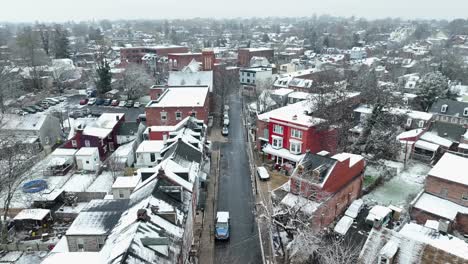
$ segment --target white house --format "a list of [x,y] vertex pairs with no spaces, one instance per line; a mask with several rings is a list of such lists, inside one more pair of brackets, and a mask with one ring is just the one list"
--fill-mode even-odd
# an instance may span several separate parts
[[136,175],[134,176],[122,176],[118,177],[112,186],[112,190],[113,198],[116,199],[128,199],[133,191],[136,187],[141,181],[141,177],[140,175]]
[[240,75],[240,81],[241,85],[250,86],[255,86],[259,83],[266,82],[270,79],[272,83],[274,81],[273,79],[272,68],[268,68],[262,67],[260,68],[251,68],[241,69],[239,73]]
[[353,60],[361,60],[367,57],[367,52],[365,48],[361,47],[353,47],[350,52],[350,59]]
[[146,140],[141,143],[138,147],[136,151],[136,167],[140,168],[143,167],[152,167],[157,165],[161,160],[161,153],[165,146],[164,141],[158,140],[152,140],[150,141]]
[[94,147],[83,147],[77,151],[75,155],[76,161],[77,166],[78,170],[93,171],[97,171],[99,167],[101,164],[99,156],[99,152],[98,148]]

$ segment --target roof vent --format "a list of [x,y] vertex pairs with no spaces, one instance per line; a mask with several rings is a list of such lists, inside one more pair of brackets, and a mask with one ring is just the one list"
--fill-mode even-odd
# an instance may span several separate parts
[[292,120],[297,120],[297,115],[293,115]]

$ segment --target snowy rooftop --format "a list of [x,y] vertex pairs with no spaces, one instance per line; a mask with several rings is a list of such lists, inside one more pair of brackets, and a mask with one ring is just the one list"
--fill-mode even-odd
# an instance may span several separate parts
[[120,176],[122,177],[117,177],[117,178],[112,186],[112,188],[134,188],[140,183],[141,177],[142,176]]
[[2,120],[0,121],[2,130],[22,130],[35,131],[40,130],[45,121],[47,117],[45,114],[32,114],[21,116],[16,115],[12,114],[2,114]]
[[307,127],[311,127],[325,121],[325,120],[319,118],[315,118],[309,115],[305,114],[305,112],[309,112],[311,107],[309,102],[305,101],[301,101],[296,103],[285,106],[262,114],[258,116],[258,120],[259,119],[267,122],[274,121],[270,119],[275,119],[279,121],[288,122],[294,124],[296,124]]
[[145,153],[150,152],[154,153],[161,152],[164,148],[164,141],[160,140],[146,140],[142,142],[141,142],[136,151],[136,153]]
[[58,148],[51,153],[51,155],[56,156],[74,156],[77,151],[76,149]]
[[349,166],[350,168],[360,161],[364,158],[360,155],[348,153],[343,153],[345,152],[336,154],[330,158],[332,158],[335,159],[341,162],[342,162],[349,158],[350,162]]
[[294,90],[286,88],[278,88],[280,89],[273,90],[271,93],[275,95],[281,96],[285,96],[293,92]]
[[88,126],[84,128],[83,134],[85,135],[92,136],[100,138],[104,138],[108,136],[112,131],[112,129],[103,128]]
[[400,234],[410,239],[418,241],[423,243],[428,244],[434,247],[457,256],[466,260],[468,259],[468,243],[456,237],[448,235],[441,235],[443,234],[434,235],[434,232],[438,232],[429,228],[413,223],[407,223],[399,232]]
[[441,137],[434,133],[430,132],[425,132],[420,138],[420,139],[436,144],[444,147],[449,148],[453,145],[453,142],[452,141],[445,138]]
[[423,134],[423,129],[414,129],[412,130],[411,130],[403,132],[397,136],[397,139],[400,140],[404,140],[409,138],[413,138],[419,136],[422,132]]
[[119,120],[123,118],[125,114],[126,113],[103,113],[96,121],[96,125],[101,128],[113,129]]
[[202,86],[198,87],[169,87],[158,100],[152,101],[149,105],[149,107],[202,107],[207,99],[209,87],[207,86]]
[[145,133],[149,132],[149,130],[150,128],[152,132],[169,132],[176,131],[183,127],[187,122],[189,120],[190,116],[188,116],[182,120],[177,124],[173,126],[152,126],[146,129]]
[[440,216],[446,219],[455,220],[456,216],[459,212],[463,213],[468,214],[468,207],[465,207],[445,199],[443,199],[427,193],[423,193],[412,207],[417,208],[435,215]]
[[188,71],[182,72],[184,71],[173,71],[169,72],[168,85],[171,86],[176,86],[193,85],[200,86],[198,85],[208,86],[211,92],[212,91],[213,81],[213,71],[200,71],[194,72]]
[[468,179],[466,171],[467,166],[468,162],[468,158],[461,157],[450,153],[445,153],[435,166],[430,170],[429,175],[435,177],[462,184],[464,185],[468,185]]
[[432,143],[423,140],[419,140],[415,142],[415,147],[422,149],[427,150],[434,152],[438,150],[440,146],[436,144]]
[[386,216],[391,213],[391,210],[387,207],[381,205],[377,205],[373,207],[372,207],[366,219],[368,219],[372,221],[376,220],[380,220]]
[[302,99],[307,99],[310,95],[309,93],[303,92],[293,92],[289,94],[288,95],[289,98]]
[[15,216],[14,220],[37,220],[39,221],[44,219],[50,212],[50,210],[48,209],[23,209],[22,211]]
[[48,256],[41,264],[56,264],[71,263],[69,264],[78,263],[83,263],[92,264],[105,263],[105,260],[104,260],[99,252],[62,252],[58,253],[53,253]]
[[296,195],[288,192],[288,194],[281,200],[281,204],[286,206],[289,208],[293,208],[299,209],[304,213],[307,215],[312,215],[317,209],[320,205],[321,204],[307,199],[301,196]]
[[77,151],[75,155],[78,156],[90,156],[95,154],[98,153],[98,148],[94,147],[82,147]]

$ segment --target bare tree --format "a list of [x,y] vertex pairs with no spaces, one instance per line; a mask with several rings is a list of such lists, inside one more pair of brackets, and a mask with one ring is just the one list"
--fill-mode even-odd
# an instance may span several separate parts
[[125,168],[125,164],[124,164],[119,160],[119,156],[115,155],[118,153],[114,152],[109,158],[108,157],[105,163],[107,172],[108,171],[110,171],[114,180],[115,181],[119,175],[124,174],[122,173]]
[[23,91],[22,92],[22,87],[19,85],[21,84],[19,80],[16,75],[10,72],[11,68],[4,66],[0,66],[0,109],[1,113],[5,113],[6,109],[6,107],[5,103],[7,99],[14,98],[15,96],[19,96]]
[[136,64],[132,64],[128,66],[123,74],[122,83],[124,91],[127,95],[128,99],[136,99],[146,93],[151,85],[155,83],[153,78],[149,75],[143,67]]
[[255,86],[254,90],[255,96],[256,110],[259,114],[264,112],[268,110],[271,106],[275,104],[274,100],[271,97],[271,89],[273,84],[273,80],[272,78],[268,78],[264,80],[258,80]]

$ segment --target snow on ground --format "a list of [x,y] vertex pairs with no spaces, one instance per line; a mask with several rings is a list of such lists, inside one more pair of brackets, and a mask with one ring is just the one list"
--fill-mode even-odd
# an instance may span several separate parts
[[[114,178],[111,171],[103,171],[96,179],[87,190],[89,192],[104,192],[108,193],[111,191],[114,180]],[[116,175],[119,176],[121,175]]]
[[[47,256],[47,252],[43,251],[35,251],[31,252],[10,252],[6,255],[11,254],[17,254],[19,257],[12,263],[19,264],[26,264],[41,263],[43,259]],[[4,262],[7,263],[11,263],[8,261]],[[3,259],[0,260],[3,261]]]
[[95,174],[81,174],[75,173],[70,179],[63,187],[64,191],[69,192],[85,192],[87,189],[95,179],[96,178]]
[[424,181],[430,169],[430,166],[415,162],[411,162],[408,164],[406,169],[403,169],[403,164],[391,162],[398,170],[398,174],[390,180],[378,187],[373,191],[363,197],[364,201],[372,204],[376,203],[384,205],[388,205],[403,206],[407,204],[409,198],[411,198],[423,189]]

